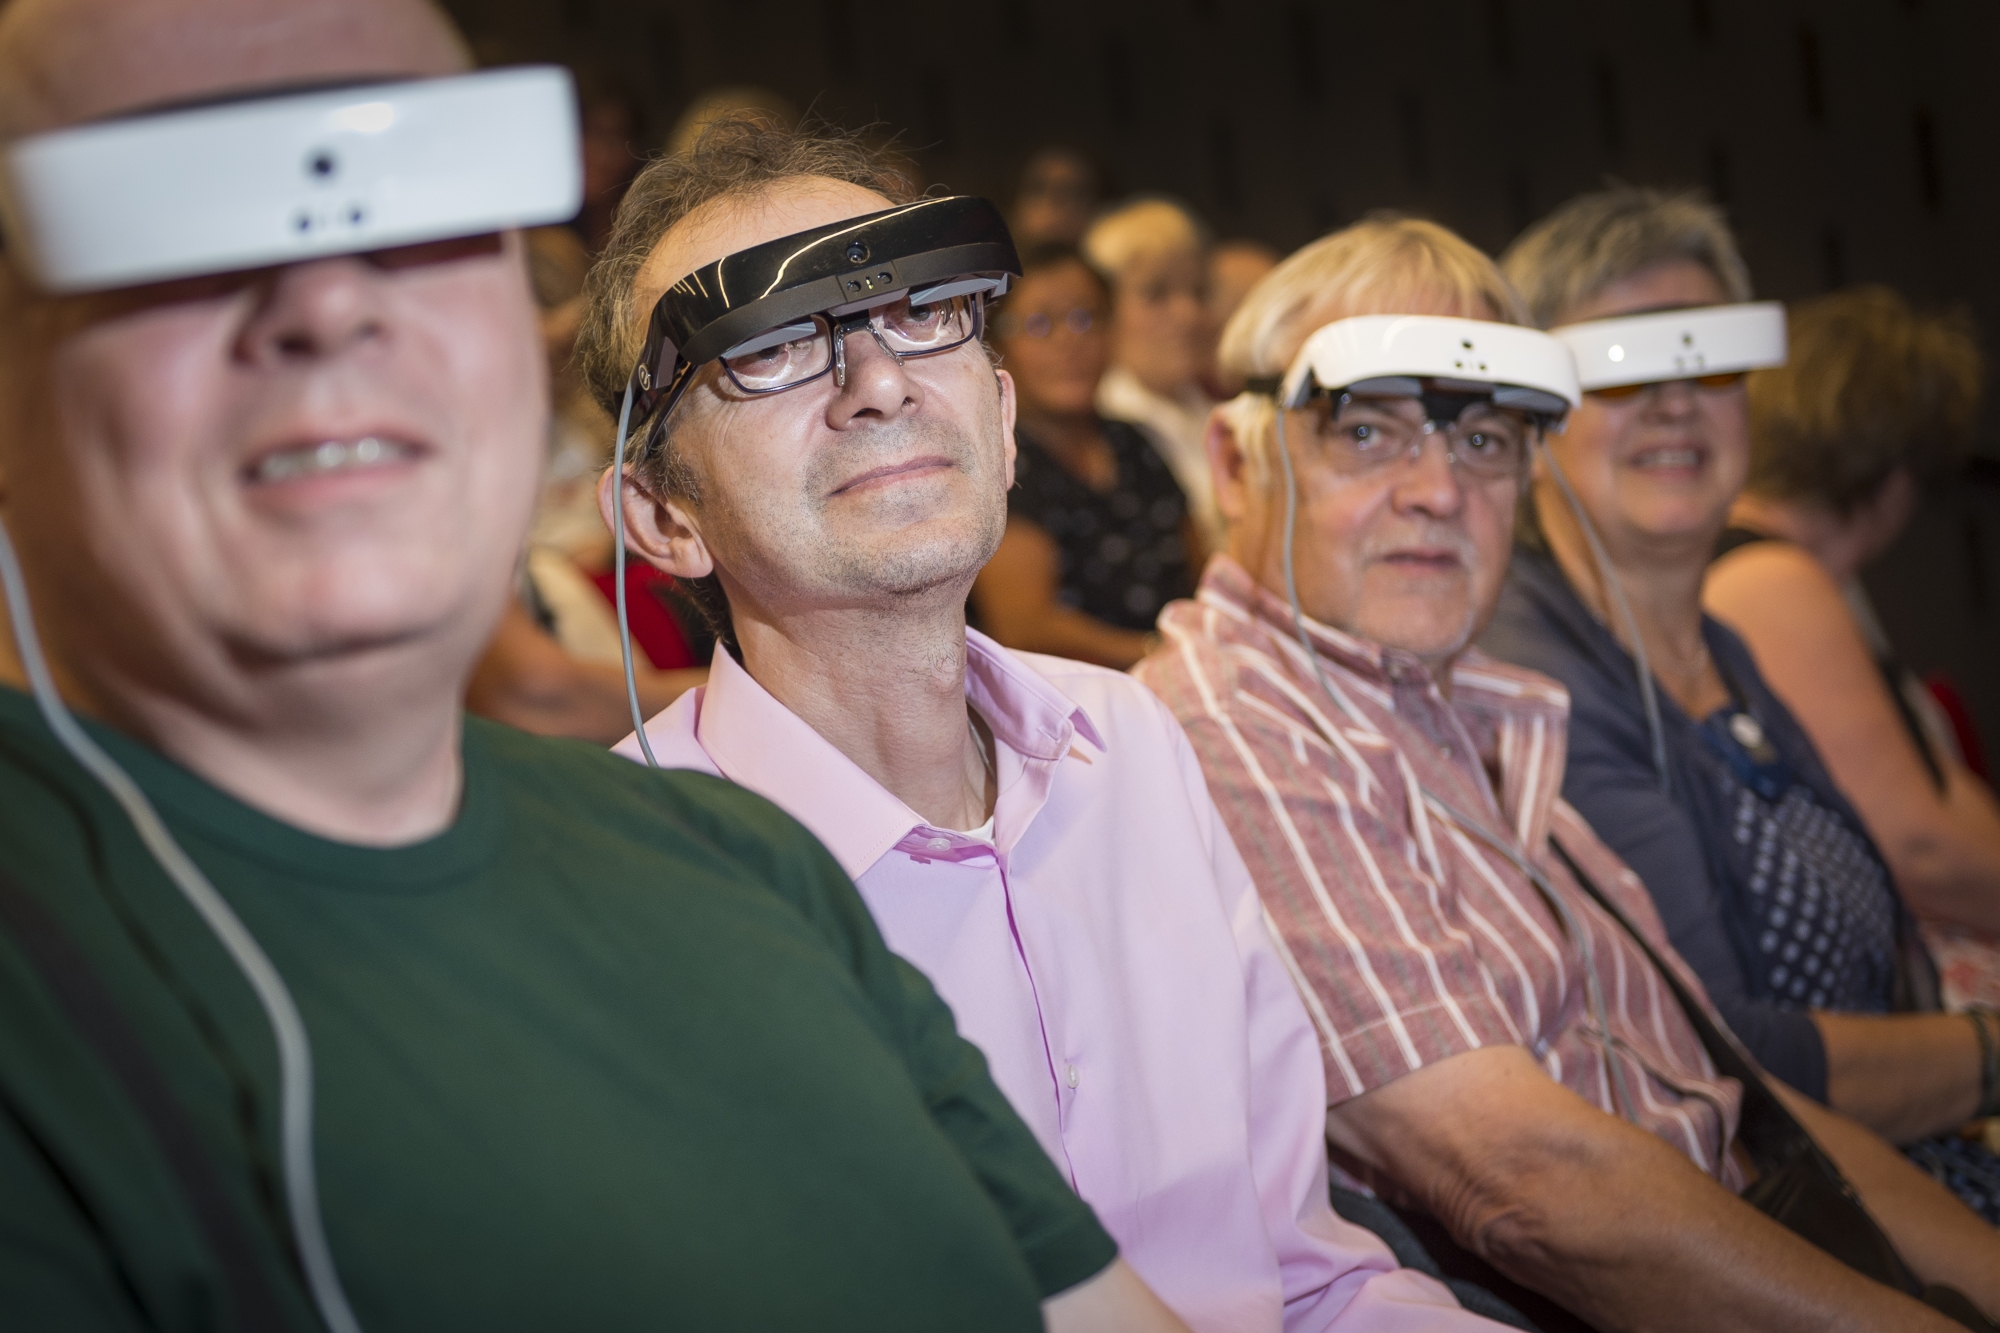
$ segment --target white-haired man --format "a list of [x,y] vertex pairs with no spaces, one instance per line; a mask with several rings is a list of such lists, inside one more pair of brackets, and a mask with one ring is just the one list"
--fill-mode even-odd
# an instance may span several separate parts
[[[904,1328],[1082,1328],[1116,1249],[1001,1096],[927,984],[887,951],[851,885],[815,841],[766,802],[697,774],[646,774],[594,747],[540,740],[462,717],[460,691],[501,610],[537,488],[548,401],[519,236],[493,227],[574,209],[570,90],[551,72],[472,74],[449,22],[421,0],[15,0],[0,17],[0,108],[11,212],[0,286],[0,507],[25,572],[8,599],[37,629],[53,674],[0,686],[0,1321],[9,1331]],[[371,249],[369,204],[400,213],[400,246]],[[499,139],[489,145],[435,128],[470,120]],[[447,190],[412,191],[431,171],[460,173]],[[20,665],[43,661],[24,631]]]
[[1163,646],[1136,669],[1182,719],[1225,820],[1250,865],[1320,1027],[1331,1097],[1327,1128],[1340,1163],[1412,1214],[1448,1270],[1489,1282],[1548,1328],[1824,1329],[1950,1327],[1908,1296],[1861,1276],[1742,1201],[1745,1106],[1756,1108],[1758,1141],[1806,1150],[1783,1105],[1841,1165],[1918,1274],[2000,1307],[2000,1240],[1880,1140],[1791,1094],[1777,1098],[1719,1074],[1696,1024],[1708,1002],[1671,949],[1643,888],[1559,798],[1566,697],[1554,682],[1467,651],[1498,597],[1532,442],[1576,397],[1574,364],[1547,335],[1520,329],[1519,301],[1487,257],[1434,223],[1374,218],[1296,253],[1253,290],[1225,335],[1225,358],[1255,388],[1218,411],[1208,439],[1230,546],[1207,570],[1199,596],[1162,613]]
[[1320,1119],[1324,1090],[1309,1023],[1273,949],[1243,864],[1220,826],[1178,727],[1136,681],[1096,667],[1011,653],[965,627],[964,598],[1003,532],[1013,453],[1011,378],[995,370],[979,339],[984,300],[1018,263],[999,213],[979,199],[921,199],[855,143],[739,122],[714,126],[690,152],[655,163],[635,182],[596,276],[584,338],[597,386],[609,400],[633,392],[635,462],[605,475],[604,502],[621,506],[634,548],[707,598],[724,637],[708,684],[650,721],[621,751],[718,773],[772,798],[818,833],[855,879],[892,946],[930,976],[1018,1109],[1121,1246],[1125,1262],[1197,1329],[1375,1329],[1476,1323],[1437,1282],[1399,1269],[1380,1242],[1330,1212]]

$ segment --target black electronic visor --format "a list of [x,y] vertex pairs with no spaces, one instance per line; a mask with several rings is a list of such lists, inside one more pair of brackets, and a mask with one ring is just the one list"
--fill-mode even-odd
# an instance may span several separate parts
[[[922,200],[788,236],[733,253],[678,280],[659,298],[652,311],[646,341],[627,388],[632,397],[629,421],[641,423],[642,443],[629,457],[646,457],[696,369],[722,359],[739,387],[750,393],[777,392],[833,371],[844,375],[843,337],[871,325],[878,342],[898,357],[934,354],[969,342],[982,331],[984,300],[999,296],[1021,269],[1015,246],[999,210],[981,197],[957,196]],[[882,308],[896,307],[885,326]],[[621,416],[614,400],[606,408]]]

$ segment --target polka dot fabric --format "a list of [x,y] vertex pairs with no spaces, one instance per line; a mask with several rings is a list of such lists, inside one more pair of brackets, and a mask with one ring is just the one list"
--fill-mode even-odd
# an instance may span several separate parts
[[1117,482],[1109,492],[1099,493],[1067,471],[1024,432],[1017,432],[1016,488],[1008,496],[1009,514],[1036,523],[1055,541],[1060,553],[1058,599],[1105,623],[1124,629],[1150,631],[1166,602],[1192,595],[1192,581],[1184,536],[1188,504],[1166,463],[1143,435],[1127,423],[1107,421],[1102,425],[1117,462]]
[[1877,1012],[1887,1010],[1894,988],[1895,905],[1890,882],[1868,845],[1833,811],[1818,803],[1804,785],[1791,785],[1775,803],[1743,784],[1725,767],[1724,780],[1734,785],[1734,844],[1748,862],[1747,880],[1758,925],[1752,983],[1787,1007]]

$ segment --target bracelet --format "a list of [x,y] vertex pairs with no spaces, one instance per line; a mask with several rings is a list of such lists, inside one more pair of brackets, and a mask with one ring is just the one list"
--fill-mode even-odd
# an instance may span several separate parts
[[1973,1119],[1983,1120],[2000,1114],[2000,1045],[1988,1020],[2000,1020],[2000,1013],[1982,1006],[1969,1008],[1963,1012],[1977,1033],[1980,1050],[1980,1093]]

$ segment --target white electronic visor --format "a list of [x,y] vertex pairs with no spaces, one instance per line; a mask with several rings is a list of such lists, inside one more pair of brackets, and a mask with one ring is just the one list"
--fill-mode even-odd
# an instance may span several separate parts
[[1324,326],[1308,338],[1276,392],[1281,407],[1302,407],[1316,391],[1421,396],[1427,387],[1475,389],[1497,406],[1514,409],[1557,422],[1581,400],[1576,371],[1569,349],[1549,335],[1527,327],[1445,316],[1356,316]]
[[0,154],[0,224],[13,259],[42,289],[60,293],[84,292],[565,221],[581,207],[582,184],[574,90],[568,72],[554,67],[521,67],[451,77],[283,92],[125,116],[21,139]]
[[1592,391],[1676,380],[1735,374],[1784,364],[1787,354],[1785,308],[1780,302],[1759,302],[1733,305],[1689,308],[1597,320],[1563,326],[1550,332],[1574,352],[1581,388]]

